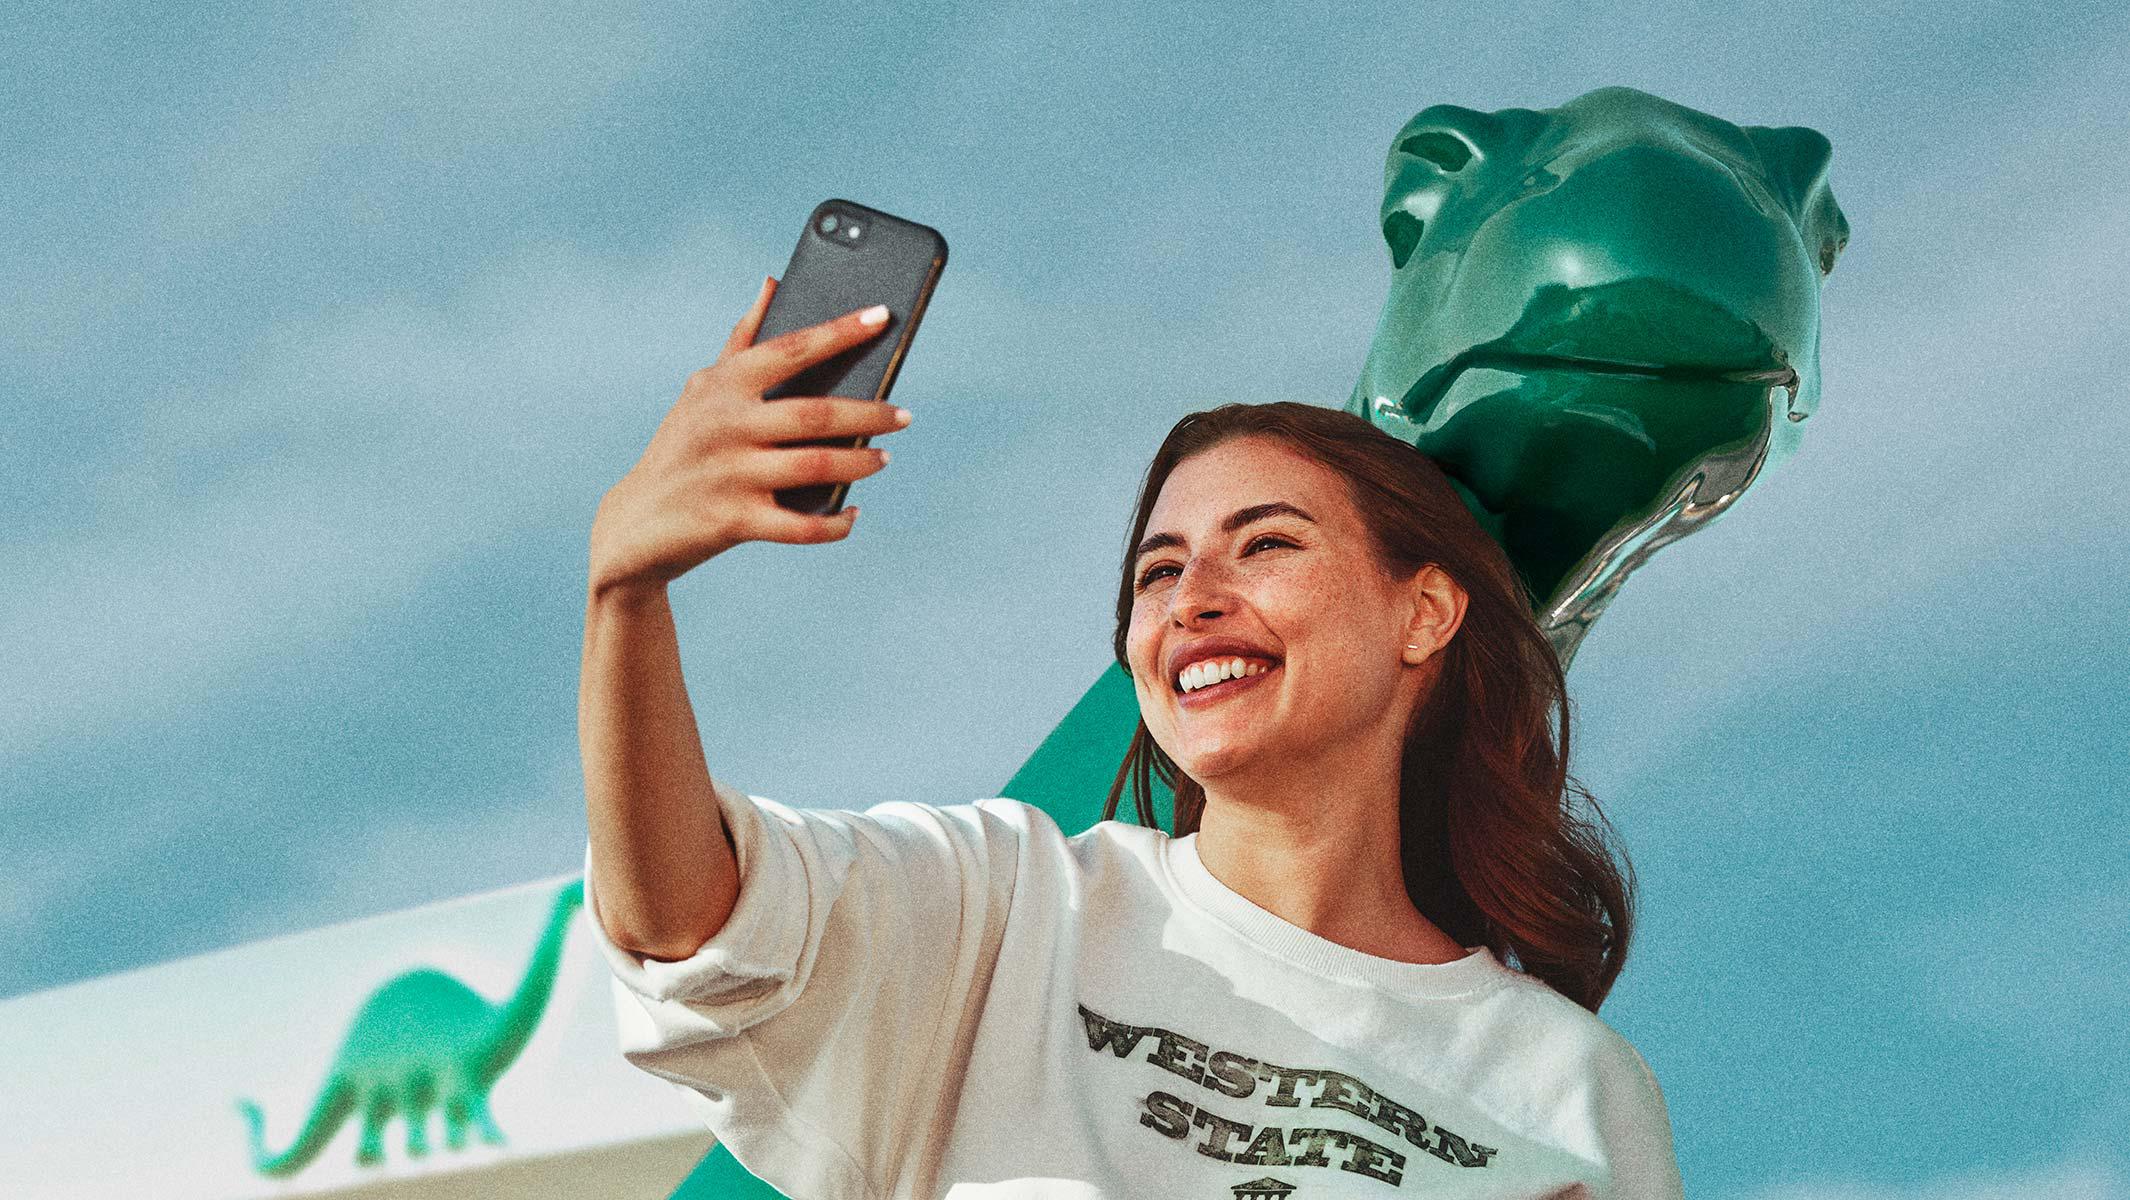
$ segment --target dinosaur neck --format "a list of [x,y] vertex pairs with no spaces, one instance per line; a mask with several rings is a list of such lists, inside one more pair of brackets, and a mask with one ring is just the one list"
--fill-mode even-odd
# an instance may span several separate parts
[[526,971],[510,998],[496,1009],[490,1051],[485,1057],[483,1074],[490,1080],[500,1076],[529,1041],[551,996],[569,922],[581,904],[581,881],[572,884],[558,897]]

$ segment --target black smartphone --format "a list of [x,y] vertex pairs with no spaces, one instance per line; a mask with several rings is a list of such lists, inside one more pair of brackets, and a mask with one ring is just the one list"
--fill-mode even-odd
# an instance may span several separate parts
[[[883,331],[863,343],[803,371],[764,393],[765,399],[821,395],[880,400],[887,397],[948,256],[945,239],[933,228],[848,201],[830,198],[813,209],[763,318],[756,342],[876,304],[886,304],[890,320]],[[776,491],[777,503],[795,511],[827,516],[841,510],[850,482],[840,481]],[[870,439],[866,437],[816,439],[783,444],[863,447]]]

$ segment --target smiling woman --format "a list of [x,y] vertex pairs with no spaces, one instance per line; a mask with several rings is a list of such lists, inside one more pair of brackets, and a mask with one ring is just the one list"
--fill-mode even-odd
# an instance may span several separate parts
[[[1114,654],[1135,682],[1142,717],[1103,814],[1111,819],[1128,784],[1140,823],[1152,825],[1151,777],[1174,789],[1175,837],[1198,833],[1199,853],[1217,877],[1290,922],[1392,958],[1483,943],[1595,1013],[1624,963],[1632,922],[1631,869],[1614,861],[1601,811],[1567,774],[1570,714],[1562,668],[1533,618],[1529,591],[1434,461],[1359,417],[1309,404],[1229,405],[1181,419],[1155,455],[1142,488],[1118,597]],[[1179,667],[1239,659],[1265,671],[1206,690]],[[1588,821],[1566,802],[1576,795],[1590,804]]]
[[1175,832],[1107,818],[1069,836],[1044,809],[1010,798],[809,810],[746,794],[707,773],[683,684],[667,583],[741,541],[833,542],[851,533],[851,518],[777,513],[770,492],[802,476],[852,478],[880,465],[776,447],[804,412],[878,435],[900,426],[891,413],[847,400],[762,401],[764,386],[867,336],[861,315],[752,345],[760,299],[717,364],[696,374],[640,464],[605,496],[595,521],[580,711],[588,812],[585,900],[595,941],[614,974],[623,1055],[686,1093],[735,1160],[785,1195],[814,1197],[1247,1196],[1350,1200],[1396,1189],[1520,1200],[1569,1195],[1675,1200],[1681,1189],[1662,1094],[1641,1055],[1593,1014],[1625,951],[1627,891],[1591,832],[1561,808],[1564,754],[1546,722],[1562,683],[1512,573],[1430,462],[1357,416],[1301,405],[1233,406],[1186,418],[1156,458],[1132,533],[1115,649],[1134,673],[1142,722],[1124,778],[1162,773],[1188,802]]

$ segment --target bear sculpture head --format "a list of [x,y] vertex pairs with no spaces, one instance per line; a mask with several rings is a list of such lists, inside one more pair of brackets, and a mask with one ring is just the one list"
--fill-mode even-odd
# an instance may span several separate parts
[[1395,277],[1349,409],[1431,455],[1457,483],[1467,504],[1514,561],[1565,668],[1588,628],[1630,572],[1662,546],[1700,528],[1726,509],[1766,467],[1790,456],[1817,401],[1820,282],[1848,241],[1848,226],[1827,185],[1828,139],[1808,128],[1741,127],[1630,88],[1593,91],[1555,109],[1482,112],[1443,104],[1420,111],[1393,139],[1380,218]]

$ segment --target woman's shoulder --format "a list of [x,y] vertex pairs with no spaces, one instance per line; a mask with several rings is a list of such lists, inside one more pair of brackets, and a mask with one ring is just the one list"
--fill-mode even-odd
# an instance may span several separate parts
[[1104,861],[1126,858],[1151,866],[1158,858],[1170,835],[1162,830],[1119,820],[1097,820],[1090,824],[1073,823],[1071,828],[1061,824],[1055,815],[1045,809],[1017,799],[1001,797],[980,800],[965,806],[1011,828],[1027,848],[1061,859],[1070,859],[1084,869]]
[[1619,1195],[1679,1197],[1680,1191],[1666,1099],[1652,1068],[1629,1038],[1608,1021],[1529,974],[1504,968],[1517,982],[1497,990],[1503,1019],[1487,1040],[1486,1087],[1495,1110],[1533,1136],[1607,1164]]
[[1170,836],[1164,831],[1117,820],[1102,820],[1071,832],[1043,808],[1009,797],[994,797],[944,804],[912,800],[885,800],[861,809],[798,807],[757,796],[748,796],[767,818],[810,830],[818,836],[888,842],[954,842],[1006,846],[1056,861],[1073,860],[1083,867],[1122,857],[1152,865]]
[[1020,849],[1024,871],[1055,878],[1074,877],[1094,886],[1129,883],[1135,887],[1162,876],[1165,848],[1172,838],[1166,831],[1114,819],[1063,824],[1048,810],[1017,799],[996,796],[953,807],[966,822],[986,821],[1010,834]]
[[1170,836],[1164,831],[1118,820],[1101,820],[1082,826],[1077,822],[1070,833],[1049,810],[1010,797],[992,797],[944,805],[907,801],[888,801],[864,810],[869,814],[909,815],[920,812],[974,826],[987,820],[999,822],[1028,841],[1060,845],[1140,848],[1158,845]]
[[1504,967],[1510,985],[1499,990],[1505,1024],[1512,1027],[1519,1054],[1535,1064],[1551,1064],[1585,1077],[1595,1077],[1621,1087],[1654,1088],[1654,1074],[1633,1042],[1605,1019],[1526,972]]

